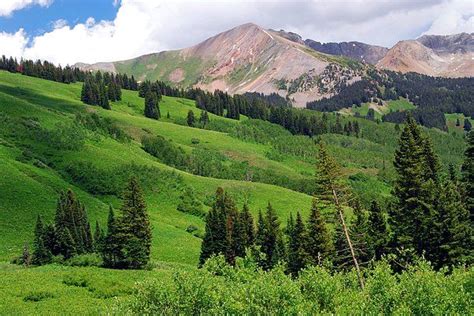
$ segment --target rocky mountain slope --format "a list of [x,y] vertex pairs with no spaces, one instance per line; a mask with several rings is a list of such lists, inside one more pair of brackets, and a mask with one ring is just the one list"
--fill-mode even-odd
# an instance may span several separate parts
[[377,63],[377,67],[390,70],[404,72],[416,72],[432,76],[455,77],[470,77],[474,76],[474,34],[461,33],[459,34],[446,36],[428,35],[423,36],[415,40],[401,41],[391,48],[384,57]]
[[139,57],[131,60],[82,66],[87,69],[104,69],[133,74],[138,80],[164,80],[185,87],[198,87],[212,91],[218,89],[232,93],[259,92],[267,94],[276,93],[291,100],[295,106],[305,106],[306,102],[334,94],[342,84],[350,84],[360,79],[363,74],[365,66],[349,59],[320,53],[305,46],[303,42],[295,41],[276,31],[264,29],[254,24],[249,23],[237,27],[210,38],[194,46],[180,50],[163,52]]
[[384,47],[373,45],[371,45],[355,41],[335,43],[336,42],[323,43],[309,39],[306,39],[304,42],[307,46],[317,51],[328,54],[340,56],[345,56],[359,61],[364,62],[371,64],[375,64],[384,57],[388,50],[389,49]]

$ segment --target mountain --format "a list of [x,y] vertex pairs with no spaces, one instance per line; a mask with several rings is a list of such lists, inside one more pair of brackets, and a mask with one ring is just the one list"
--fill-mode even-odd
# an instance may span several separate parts
[[323,43],[309,39],[306,39],[304,42],[307,46],[317,51],[328,54],[340,56],[345,56],[359,61],[364,62],[371,64],[375,64],[384,57],[388,50],[389,49],[384,47],[373,45],[371,45],[355,41],[335,43],[336,42]]
[[277,93],[292,100],[293,105],[303,107],[309,101],[315,100],[334,94],[342,84],[350,84],[360,79],[364,72],[364,65],[343,57],[327,55],[313,50],[305,46],[304,42],[293,32],[290,38],[287,33],[281,31],[267,30],[254,24],[248,23],[216,35],[194,46],[180,50],[159,52],[124,61],[81,66],[86,69],[104,69],[131,74],[139,80],[164,80],[182,87],[198,87],[212,91],[218,89],[232,93],[258,92],[266,94]]
[[416,72],[432,76],[455,77],[470,77],[474,76],[474,34],[461,33],[460,34],[444,36],[432,35],[426,35],[414,40],[401,41],[391,48],[383,58],[377,63],[377,67],[390,70],[404,72]]

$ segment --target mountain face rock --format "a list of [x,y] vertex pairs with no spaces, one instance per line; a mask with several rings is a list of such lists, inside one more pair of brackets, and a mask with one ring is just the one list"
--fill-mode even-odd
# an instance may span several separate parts
[[[361,79],[365,66],[349,60],[320,53],[305,46],[303,40],[293,33],[290,38],[287,32],[266,30],[254,24],[249,23],[237,27],[210,38],[194,46],[180,50],[152,54],[125,61],[115,62],[111,64],[104,63],[100,65],[119,72],[133,75],[139,80],[164,80],[182,87],[198,87],[211,91],[218,89],[232,94],[250,92],[258,92],[266,94],[275,93],[290,99],[295,106],[304,107],[306,102],[316,100],[334,94],[341,85],[350,84]],[[82,67],[96,70],[98,64]]]
[[325,43],[321,43],[307,38],[304,42],[309,47],[317,51],[328,54],[340,56],[345,56],[359,61],[364,62],[371,64],[375,64],[384,57],[388,50],[388,48],[373,45],[369,45],[364,43],[354,41],[348,42],[343,42],[337,43],[333,42]]
[[427,35],[421,37],[416,40],[401,41],[389,50],[385,56],[377,63],[377,67],[394,71],[409,72],[416,72],[432,76],[455,77],[470,77],[474,76],[474,34],[461,33],[461,34],[445,36]]

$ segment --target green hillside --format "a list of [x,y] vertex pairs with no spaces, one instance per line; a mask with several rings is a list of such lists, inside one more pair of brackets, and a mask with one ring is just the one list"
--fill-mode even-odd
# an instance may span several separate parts
[[[112,111],[86,105],[80,101],[82,83],[64,84],[0,71],[0,263],[0,298],[0,314],[55,314],[65,310],[82,314],[106,312],[118,295],[119,300],[130,294],[135,281],[157,278],[166,280],[177,270],[193,270],[198,262],[204,226],[203,218],[177,211],[181,193],[186,187],[192,187],[207,210],[217,187],[222,187],[234,197],[240,209],[246,202],[255,216],[271,202],[284,226],[290,213],[299,211],[306,219],[312,199],[308,192],[313,184],[316,148],[314,140],[304,136],[294,136],[280,126],[243,117],[237,121],[210,114],[210,125],[205,129],[187,127],[186,117],[189,110],[200,113],[192,100],[164,96],[160,104],[162,118],[157,121],[143,117],[143,100],[136,91],[122,90],[122,101],[111,103]],[[32,244],[34,224],[39,213],[49,222],[53,219],[59,192],[71,187],[85,205],[91,223],[99,222],[105,228],[110,203],[117,210],[121,204],[121,192],[131,174],[136,175],[143,186],[153,229],[152,260],[154,271],[113,271],[96,268],[78,268],[53,265],[28,269],[6,263],[20,254],[25,243]],[[361,125],[361,137],[331,134],[321,136],[342,167],[344,174],[363,203],[368,204],[373,199],[383,199],[390,196],[394,170],[391,163],[397,144],[398,132],[394,124],[376,122],[352,117]],[[196,159],[203,154],[201,164],[214,172],[211,177],[184,172],[142,150],[141,138],[160,136]],[[447,133],[433,129],[428,131],[445,169],[449,163],[460,165],[465,144],[461,133]],[[88,120],[94,117],[101,123],[93,126]],[[32,304],[37,296],[46,298]],[[192,225],[196,230],[187,232]]]

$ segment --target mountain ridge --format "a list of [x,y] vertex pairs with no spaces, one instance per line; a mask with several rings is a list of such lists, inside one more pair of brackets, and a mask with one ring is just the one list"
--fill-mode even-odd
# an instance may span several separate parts
[[446,36],[426,35],[414,40],[400,41],[390,49],[383,47],[359,42],[323,43],[308,39],[304,40],[298,33],[266,29],[253,23],[246,23],[220,33],[192,46],[182,49],[148,54],[127,60],[89,65],[80,63],[75,65],[83,69],[126,73],[134,76],[139,80],[162,80],[183,88],[195,87],[211,91],[220,90],[233,94],[252,92],[267,94],[275,93],[286,98],[298,107],[304,107],[307,102],[317,100],[337,94],[341,87],[361,80],[375,64],[376,68],[404,72],[417,72],[433,76],[462,77],[474,75],[474,45],[473,34],[464,33]]

